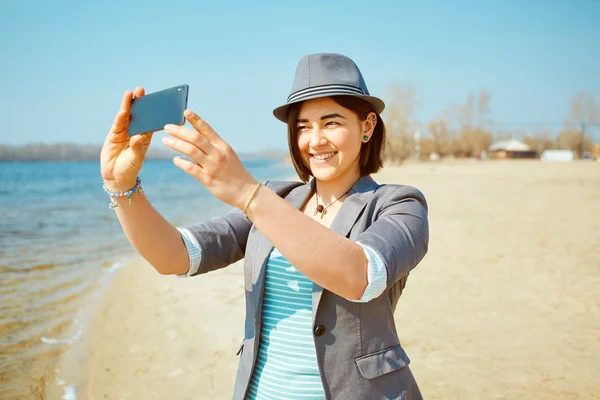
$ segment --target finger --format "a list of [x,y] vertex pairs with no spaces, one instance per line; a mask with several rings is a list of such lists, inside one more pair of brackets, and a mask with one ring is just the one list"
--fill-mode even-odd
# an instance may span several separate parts
[[134,90],[133,95],[134,93],[134,97],[141,97],[145,95],[145,91],[143,87],[138,87]]
[[131,91],[127,91],[123,94],[120,109],[116,116],[111,129],[110,133],[117,135],[120,139],[127,136],[126,134],[129,122],[129,113],[132,96],[133,95]]
[[189,174],[197,179],[204,184],[204,176],[202,172],[202,167],[199,165],[188,160],[186,160],[180,157],[173,157],[173,161],[176,166]]
[[140,97],[144,96],[145,92],[144,88],[140,87],[138,87],[133,91],[135,92],[127,91],[125,92],[122,99],[121,107],[120,112],[124,112],[127,113],[128,119],[131,109],[131,105],[134,98]]
[[125,112],[129,113],[131,105],[131,102],[133,98],[133,94],[131,91],[127,90],[123,95],[121,105],[120,112]]
[[128,139],[127,134],[127,130],[129,123],[129,113],[123,111],[119,111],[116,116],[110,131],[109,134],[109,139],[113,141],[120,142]]
[[169,124],[165,126],[165,132],[171,135],[180,140],[188,143],[196,147],[201,150],[204,154],[209,155],[214,154],[215,150],[216,150],[206,137],[199,133],[198,131],[175,125]]
[[218,134],[213,130],[211,126],[202,119],[196,114],[190,110],[184,110],[184,116],[192,125],[198,132],[204,136],[210,141],[215,144],[222,140]]
[[203,151],[196,146],[186,141],[182,140],[172,137],[164,137],[163,142],[166,146],[187,156],[196,162],[202,167],[206,165],[208,161],[207,156]]
[[130,117],[131,104],[134,97],[141,97],[146,93],[142,87],[137,87],[133,93],[128,90],[123,95],[120,109],[116,116],[111,129],[112,137],[109,139],[115,142],[120,142],[128,139],[128,135],[127,135]]

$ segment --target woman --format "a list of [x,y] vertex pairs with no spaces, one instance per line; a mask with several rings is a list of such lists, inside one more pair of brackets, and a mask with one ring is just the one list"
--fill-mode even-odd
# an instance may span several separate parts
[[[101,153],[102,176],[124,231],[134,247],[161,274],[192,276],[220,269],[245,257],[246,323],[233,399],[421,399],[421,395],[410,370],[408,358],[399,341],[393,314],[409,273],[426,254],[428,243],[427,205],[422,194],[413,187],[398,185],[378,185],[369,175],[380,169],[385,130],[380,116],[385,103],[370,95],[358,67],[347,57],[335,54],[314,54],[301,59],[287,103],[273,111],[276,118],[287,123],[290,155],[302,182],[256,182],[227,143],[198,116],[187,109],[184,116],[195,129],[167,125],[164,144],[194,161],[176,158],[175,165],[197,179],[220,200],[236,208],[225,216],[185,228],[173,227],[153,208],[142,192],[138,175],[152,135],[126,136],[132,92],[125,92],[120,110]],[[142,96],[145,92],[139,87],[133,96]]]

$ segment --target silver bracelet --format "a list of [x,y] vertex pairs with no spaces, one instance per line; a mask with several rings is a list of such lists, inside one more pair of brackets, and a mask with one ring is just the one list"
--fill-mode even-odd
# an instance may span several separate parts
[[125,192],[120,193],[116,192],[111,192],[108,188],[104,182],[103,185],[103,190],[111,197],[111,201],[108,208],[113,209],[120,207],[116,201],[117,198],[124,197],[129,197],[129,205],[132,205],[132,197],[131,197],[134,193],[138,193],[141,195],[145,194],[141,185],[142,181],[139,177],[137,177],[135,186],[131,189]]

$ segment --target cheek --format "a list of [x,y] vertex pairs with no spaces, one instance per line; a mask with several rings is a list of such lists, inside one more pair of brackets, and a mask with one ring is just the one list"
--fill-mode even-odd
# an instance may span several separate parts
[[307,149],[309,142],[309,138],[308,140],[307,135],[298,135],[297,140],[298,147],[301,151],[305,151]]
[[303,135],[305,136],[299,136],[297,142],[298,148],[304,159],[306,153],[307,153],[309,147],[310,141],[307,137],[307,135]]
[[340,152],[344,153],[343,155],[348,158],[353,158],[354,155],[360,151],[361,145],[361,140],[356,136],[355,132],[347,130],[343,130],[336,133],[336,135],[332,136],[332,142]]
[[310,140],[310,138],[306,135],[299,135],[297,139],[297,144],[302,158],[305,162],[308,160],[307,151],[309,146]]

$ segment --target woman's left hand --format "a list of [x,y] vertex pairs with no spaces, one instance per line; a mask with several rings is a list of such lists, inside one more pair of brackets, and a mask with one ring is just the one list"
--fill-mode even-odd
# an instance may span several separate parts
[[258,183],[244,166],[235,152],[206,122],[190,110],[185,110],[184,116],[196,130],[174,125],[165,125],[165,132],[173,136],[163,138],[163,144],[187,156],[194,162],[178,157],[174,159],[175,165],[198,180],[216,197],[222,201],[234,207],[243,208],[247,200]]

